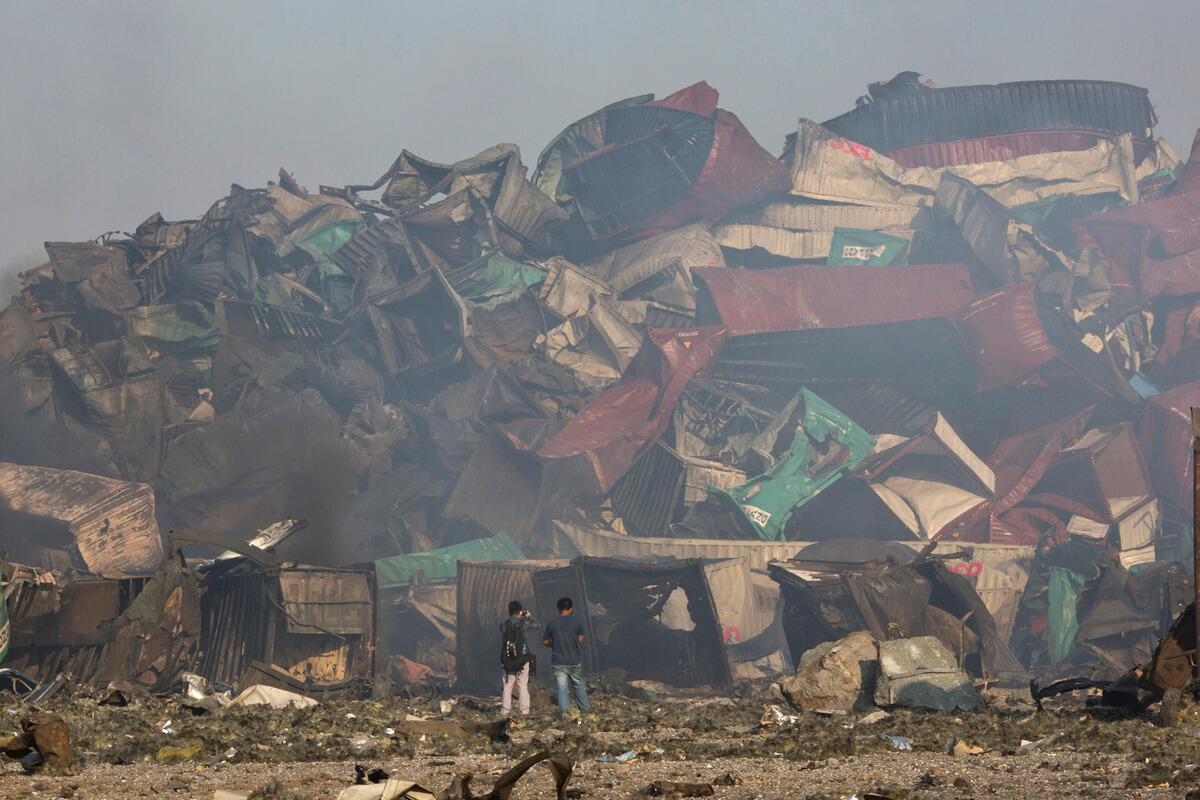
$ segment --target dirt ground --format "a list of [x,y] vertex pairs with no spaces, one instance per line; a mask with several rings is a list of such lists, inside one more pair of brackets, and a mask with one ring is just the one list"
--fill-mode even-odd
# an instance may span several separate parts
[[[464,741],[404,735],[396,731],[406,714],[464,722],[493,720],[499,714],[495,698],[462,698],[444,715],[437,703],[398,699],[321,704],[314,709],[278,711],[236,708],[198,715],[169,698],[153,698],[125,707],[101,706],[89,697],[58,698],[46,706],[68,719],[78,763],[72,775],[25,774],[15,761],[0,763],[0,798],[69,797],[94,799],[138,797],[212,798],[214,790],[252,791],[280,782],[265,798],[333,798],[354,779],[354,764],[380,768],[440,792],[457,773],[474,772],[476,792],[485,793],[498,775],[521,758],[542,749],[563,750],[576,764],[568,789],[572,798],[623,798],[644,794],[653,781],[713,782],[716,798],[929,798],[1020,797],[1179,798],[1200,786],[1200,707],[1186,705],[1177,728],[1160,726],[1156,709],[1135,716],[1085,706],[1081,698],[1065,698],[1039,713],[1017,695],[996,696],[984,712],[956,715],[898,710],[881,721],[863,725],[861,715],[804,717],[786,727],[758,725],[769,697],[641,698],[595,693],[589,719],[565,723],[543,707],[501,741],[480,734]],[[553,798],[551,773],[539,764],[517,786],[514,798]],[[16,732],[25,707],[11,695],[0,702],[0,736]],[[984,752],[955,756],[948,753],[955,741]],[[885,735],[910,738],[912,750],[899,750]],[[633,750],[638,755],[630,762],[598,761]],[[1051,743],[1022,750],[1021,744],[1061,734]]]

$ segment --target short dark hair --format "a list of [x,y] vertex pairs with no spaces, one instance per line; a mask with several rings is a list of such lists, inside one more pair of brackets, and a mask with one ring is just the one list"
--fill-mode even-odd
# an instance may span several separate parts
[[573,608],[573,603],[570,597],[560,597],[557,601],[556,606],[558,611],[565,611]]
[[508,605],[508,612],[510,615],[514,615],[522,611],[522,605],[519,601],[513,600]]

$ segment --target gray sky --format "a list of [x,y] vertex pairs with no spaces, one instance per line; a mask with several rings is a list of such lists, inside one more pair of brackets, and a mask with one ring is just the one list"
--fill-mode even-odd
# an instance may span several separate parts
[[850,108],[869,82],[912,68],[946,85],[1058,78],[1111,79],[1147,87],[1161,119],[1157,131],[1185,158],[1200,117],[1200,58],[1194,44],[1200,7],[1196,0],[1153,2],[924,0],[920,2],[645,2],[309,2],[5,0],[0,43],[0,177],[0,272],[41,263],[43,240],[84,240],[113,229],[129,231],[156,210],[170,219],[198,216],[232,184],[263,186],[283,165],[308,187],[373,181],[404,147],[435,160],[454,161],[501,141],[517,142],[529,167],[547,140],[571,121],[613,100],[643,92],[666,93],[704,78],[768,150],[776,153],[800,116],[823,120]]

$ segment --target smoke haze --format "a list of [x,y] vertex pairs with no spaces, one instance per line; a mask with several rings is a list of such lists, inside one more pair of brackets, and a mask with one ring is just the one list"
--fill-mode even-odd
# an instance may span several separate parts
[[82,3],[9,3],[0,37],[0,104],[7,118],[0,128],[0,169],[5,188],[0,225],[0,260],[5,275],[48,240],[83,240],[113,229],[130,230],[156,210],[173,219],[198,216],[234,182],[259,187],[285,165],[309,188],[374,180],[403,148],[444,162],[462,158],[503,140],[520,144],[526,165],[561,127],[608,102],[647,91],[662,95],[703,78],[721,91],[721,105],[737,113],[763,145],[776,152],[801,115],[821,121],[850,108],[868,83],[912,68],[945,85],[1057,78],[1115,79],[1147,87],[1161,120],[1155,131],[1185,156],[1200,116],[1195,99],[1196,53],[1191,35],[1200,19],[1200,6],[1190,0],[1140,4],[1073,0],[1050,4],[1029,0],[984,4],[939,0],[893,4],[858,2],[755,3],[685,2],[579,4],[543,2],[407,4],[366,0],[347,8],[316,2]]

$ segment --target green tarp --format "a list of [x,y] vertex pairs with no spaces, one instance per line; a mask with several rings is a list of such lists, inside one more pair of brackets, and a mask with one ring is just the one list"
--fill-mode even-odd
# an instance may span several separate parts
[[783,540],[784,529],[794,510],[818,494],[860,463],[872,452],[876,442],[873,436],[853,422],[850,418],[807,389],[802,389],[797,399],[799,405],[794,437],[786,455],[767,472],[744,483],[724,491],[736,504],[763,540]]
[[199,324],[180,317],[177,312],[177,306],[172,305],[139,306],[127,312],[126,319],[130,332],[143,337],[153,338],[166,343],[183,344],[197,348],[213,348],[218,342],[218,330],[216,326]]
[[1073,648],[1075,637],[1079,627],[1076,610],[1076,601],[1085,582],[1085,578],[1071,570],[1059,567],[1051,567],[1048,588],[1048,636],[1049,652],[1052,663],[1060,662],[1067,658]]
[[544,281],[547,272],[511,259],[498,251],[447,275],[449,283],[462,297],[470,299],[493,293],[507,290],[522,284],[529,287],[537,286]]
[[336,221],[292,242],[295,247],[308,253],[315,261],[322,277],[345,274],[331,259],[331,256],[339,250],[362,226],[362,221],[358,219],[345,219]]
[[378,588],[393,588],[411,584],[418,570],[432,582],[456,579],[458,560],[487,561],[522,560],[526,557],[507,534],[500,532],[495,537],[470,541],[425,552],[389,557],[375,561]]
[[827,261],[827,265],[903,265],[907,263],[907,250],[909,243],[907,239],[877,231],[848,228],[835,227],[829,255]]

